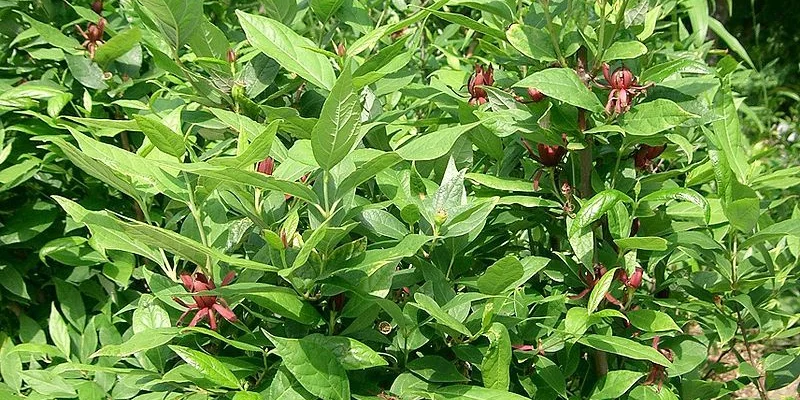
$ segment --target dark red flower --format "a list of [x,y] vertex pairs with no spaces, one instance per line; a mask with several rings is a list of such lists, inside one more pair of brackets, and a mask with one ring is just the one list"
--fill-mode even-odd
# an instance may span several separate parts
[[[668,376],[665,366],[653,363],[646,379],[643,383],[643,385],[650,385],[657,384],[660,392],[664,381]],[[659,348],[660,336],[655,336],[652,343],[652,347],[661,353],[667,360],[671,362],[675,359],[672,350]]]
[[343,310],[346,299],[344,293],[340,293],[336,295],[335,295],[330,298],[330,305],[332,310],[337,312],[341,312]]
[[637,84],[637,79],[629,69],[623,65],[611,72],[608,63],[603,63],[603,75],[608,85],[599,85],[602,87],[610,90],[607,102],[605,109],[608,114],[624,114],[630,107],[634,97],[643,92],[653,84],[650,84],[641,86]]
[[546,96],[536,88],[531,87],[527,89],[527,92],[532,102],[536,103],[541,101],[544,100]]
[[640,222],[639,218],[634,218],[632,222],[631,229],[629,235],[631,237],[636,236],[640,228]]
[[94,58],[95,53],[98,46],[104,43],[102,39],[104,35],[104,30],[106,22],[105,18],[100,18],[97,24],[89,23],[85,32],[80,26],[76,25],[76,28],[80,34],[85,40],[81,45],[89,51],[90,58]]
[[263,174],[272,176],[275,167],[274,163],[274,159],[271,157],[269,157],[264,160],[259,162],[257,165],[257,171]]
[[541,164],[547,167],[553,167],[559,164],[563,158],[567,151],[565,147],[558,145],[547,145],[540,143],[537,146],[539,157]]
[[650,146],[642,143],[634,154],[634,159],[636,168],[643,170],[648,170],[653,169],[653,165],[652,161],[659,156],[664,152],[667,146],[666,144],[659,146]]
[[490,63],[488,69],[484,69],[480,64],[475,64],[475,71],[468,81],[468,90],[471,96],[469,100],[469,104],[475,106],[473,105],[485,104],[488,100],[487,93],[481,86],[492,86],[494,82],[493,73],[493,67]]
[[102,0],[96,0],[92,3],[91,7],[93,11],[99,15],[102,15],[103,5],[103,4]]
[[[582,277],[586,286],[586,288],[578,294],[573,296],[569,296],[569,299],[573,300],[577,300],[582,298],[592,291],[601,277],[607,273],[607,268],[601,264],[596,264],[594,268],[594,274],[584,270],[584,276]],[[609,302],[622,308],[625,306],[608,291],[603,297]]]
[[633,289],[637,289],[641,286],[643,274],[643,269],[640,267],[636,267],[634,273],[629,277],[626,272],[626,271],[622,269],[618,270],[617,278],[621,282],[626,286]]
[[[193,310],[198,310],[189,325],[191,327],[195,326],[204,319],[208,318],[211,329],[217,330],[216,312],[231,323],[237,322],[237,318],[224,299],[215,295],[193,295],[192,297],[195,303],[187,303],[176,297],[172,299],[187,309],[180,317],[177,323],[179,326],[183,319]],[[180,277],[186,290],[192,293],[196,293],[216,289],[214,282],[202,273],[198,272],[193,275],[183,273]],[[235,272],[231,270],[224,278],[220,286],[226,286],[235,278]]]

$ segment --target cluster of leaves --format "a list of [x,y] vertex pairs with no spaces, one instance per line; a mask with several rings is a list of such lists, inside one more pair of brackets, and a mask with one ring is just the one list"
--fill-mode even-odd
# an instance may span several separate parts
[[[788,385],[800,375],[797,268],[800,263],[800,206],[783,191],[800,184],[800,167],[772,162],[769,147],[742,134],[737,79],[754,66],[744,48],[711,14],[706,0],[481,0],[397,1],[269,0],[238,3],[192,0],[144,0],[84,3],[0,1],[0,75],[0,299],[0,394],[3,398],[158,399],[220,397],[234,399],[323,399],[720,398],[752,384],[760,394]],[[719,363],[727,352],[738,356],[738,366]],[[737,379],[713,379],[733,367]],[[765,357],[752,356],[755,345],[770,349]],[[719,44],[736,54],[720,55]],[[706,41],[711,30],[721,42]]]

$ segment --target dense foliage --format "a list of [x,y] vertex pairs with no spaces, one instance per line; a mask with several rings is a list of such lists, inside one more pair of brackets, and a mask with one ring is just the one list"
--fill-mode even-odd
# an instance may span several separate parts
[[582,399],[714,399],[782,389],[800,377],[799,304],[800,222],[796,92],[769,72],[793,69],[792,62],[765,65],[763,54],[780,47],[759,42],[756,60],[726,27],[731,1],[681,0],[262,0],[258,1],[138,0],[80,2],[0,0],[0,386],[1,398],[160,399]]

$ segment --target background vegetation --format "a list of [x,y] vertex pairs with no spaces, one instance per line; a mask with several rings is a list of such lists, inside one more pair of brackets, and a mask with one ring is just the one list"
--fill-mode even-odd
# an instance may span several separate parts
[[785,2],[745,0],[439,0],[261,0],[257,1],[137,0],[81,2],[0,0],[0,398],[159,399],[511,399],[796,398],[800,367],[798,273],[800,246],[800,79],[800,13]]

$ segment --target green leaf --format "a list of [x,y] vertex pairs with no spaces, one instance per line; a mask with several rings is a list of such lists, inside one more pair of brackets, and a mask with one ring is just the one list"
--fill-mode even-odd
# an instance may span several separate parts
[[247,299],[279,315],[295,321],[302,324],[311,325],[319,323],[322,319],[315,307],[311,304],[305,301],[295,292],[289,288],[274,286],[270,286],[251,293],[247,293]]
[[341,198],[347,195],[361,184],[374,177],[380,172],[399,163],[403,159],[397,153],[391,152],[387,152],[379,155],[358,166],[355,171],[351,173],[344,179],[340,183],[337,188],[337,198]]
[[684,110],[673,101],[661,98],[655,100],[635,105],[626,113],[622,116],[620,124],[627,134],[638,136],[650,136],[666,130],[671,129],[692,118],[697,118],[698,116]]
[[578,77],[575,71],[569,68],[549,68],[532,74],[522,80],[514,85],[516,87],[532,87],[536,88],[547,96],[556,99],[565,103],[597,113],[604,113],[604,108],[598,99],[596,95],[589,90]]
[[324,56],[312,50],[317,48],[312,41],[299,35],[286,26],[274,20],[260,16],[249,14],[236,10],[240,23],[250,43],[261,52],[274,59],[286,69],[297,74],[316,86],[328,90],[332,90],[336,78],[330,61]]
[[121,344],[106,345],[91,355],[92,358],[101,356],[124,357],[143,351],[158,347],[171,341],[179,332],[180,328],[159,328],[157,329],[149,329],[136,333],[127,340]]
[[714,315],[713,320],[714,327],[717,334],[719,335],[720,345],[724,345],[728,343],[735,335],[738,327],[735,320],[727,316]]
[[696,47],[700,47],[706,39],[710,20],[708,4],[707,0],[683,0],[682,3],[687,9],[687,13],[689,17],[693,31],[692,35],[694,39],[694,44]]
[[436,399],[455,400],[527,400],[528,398],[507,391],[485,388],[477,386],[461,385],[452,385],[436,390]]
[[376,82],[385,76],[391,74],[400,70],[412,60],[413,52],[406,50],[406,46],[409,36],[404,36],[391,45],[381,50],[376,55],[369,58],[360,66],[355,70],[353,80],[355,88],[362,88]]
[[344,4],[344,0],[310,0],[310,6],[312,10],[322,22],[326,21]]
[[487,24],[476,21],[462,14],[440,11],[429,9],[428,11],[432,14],[447,21],[454,23],[483,34],[489,36],[499,39],[505,38],[504,33],[500,30],[492,27]]
[[534,193],[535,191],[531,182],[526,180],[513,179],[497,177],[492,175],[477,173],[468,173],[464,176],[469,180],[486,187],[503,191],[518,192]]
[[607,189],[595,195],[584,204],[576,215],[575,220],[569,229],[570,237],[581,229],[587,227],[606,213],[615,206],[618,202],[623,201],[633,203],[632,199],[623,193],[614,189]]
[[141,130],[159,150],[178,158],[182,157],[185,152],[185,147],[183,141],[183,136],[176,132],[159,121],[148,117],[138,115],[134,115],[134,118]]
[[619,370],[615,371],[610,371],[598,381],[589,400],[597,400],[616,399],[620,398],[645,375],[640,372],[624,370]]
[[743,293],[733,297],[733,300],[737,302],[742,305],[751,317],[755,320],[759,327],[761,328],[762,322],[757,309],[754,305],[751,299],[748,295]]
[[667,61],[663,63],[655,65],[643,71],[640,77],[640,82],[660,82],[673,75],[680,72],[697,73],[703,74],[710,73],[709,67],[705,64],[689,58],[678,58],[678,59]]
[[48,320],[48,329],[51,340],[56,346],[63,353],[67,359],[69,359],[71,352],[69,329],[66,323],[56,307],[55,301],[51,305],[50,316]]
[[713,133],[705,129],[704,132],[712,141],[714,146],[722,151],[725,156],[730,168],[734,173],[737,180],[741,183],[747,182],[747,178],[749,167],[746,153],[747,141],[742,132],[740,127],[738,114],[731,89],[726,87],[719,92],[715,99],[716,106],[714,110],[719,115],[719,119],[715,120],[712,125]]
[[139,4],[147,10],[168,43],[176,50],[178,50],[188,43],[189,39],[200,25],[203,19],[203,4],[202,0],[138,0]]
[[69,323],[75,327],[78,332],[83,331],[86,321],[86,312],[84,304],[82,300],[81,293],[74,285],[57,278],[52,278],[55,284],[57,297],[59,301],[61,310]]
[[439,307],[435,300],[428,296],[418,291],[414,296],[415,303],[411,303],[434,318],[438,323],[466,336],[471,336],[471,333],[467,327]]
[[142,36],[139,28],[134,26],[120,33],[119,33],[103,44],[98,47],[95,54],[94,61],[100,65],[106,65],[110,62],[115,60],[122,56],[129,51],[140,41]]
[[50,138],[50,140],[60,148],[71,162],[90,175],[111,186],[134,199],[138,200],[142,197],[139,192],[133,185],[131,181],[125,177],[121,177],[106,165],[86,155],[80,150],[60,138]]
[[468,380],[462,375],[461,375],[453,363],[440,356],[434,355],[428,355],[409,361],[406,367],[410,371],[429,382],[441,383],[460,382],[464,382]]
[[524,274],[523,264],[513,255],[508,255],[493,264],[487,268],[485,273],[478,278],[477,283],[479,289],[481,293],[492,295],[497,295],[503,293],[516,287],[511,285],[518,281]]
[[608,47],[603,55],[602,61],[633,59],[646,54],[648,50],[644,44],[638,41],[615,41]]
[[626,315],[630,323],[635,327],[643,331],[648,332],[680,331],[680,327],[676,324],[670,316],[660,311],[643,309],[629,311]]
[[[0,376],[2,376],[3,382],[6,384],[12,389],[17,392],[21,389],[22,381],[22,365],[20,355],[11,351],[16,349],[19,346],[14,346],[12,340],[4,334],[0,334],[0,350]],[[56,354],[58,354],[59,350],[56,350]]]
[[567,398],[566,385],[566,380],[562,372],[556,364],[548,358],[542,356],[538,356],[536,362],[536,373],[557,393],[563,398]]
[[243,389],[238,380],[228,368],[214,357],[205,353],[179,346],[169,345],[168,347],[186,362],[186,363],[194,368],[206,378],[222,387]]
[[611,285],[614,281],[616,272],[619,268],[612,268],[605,273],[597,282],[590,294],[587,307],[588,311],[588,314],[592,314],[603,300],[610,289]]
[[702,195],[691,189],[685,188],[671,188],[660,190],[647,195],[641,198],[638,202],[649,202],[659,204],[663,203],[669,200],[673,200],[686,201],[694,204],[703,209],[705,221],[707,224],[710,220],[711,209],[707,200]]
[[73,77],[84,86],[91,89],[104,90],[108,88],[108,86],[105,82],[103,72],[98,65],[88,58],[82,55],[74,55],[66,53],[65,52],[64,57],[68,67]]
[[[201,22],[188,39],[188,43],[197,57],[214,58],[227,61],[227,52],[231,47],[226,36],[222,30],[204,16]],[[227,72],[227,65],[214,65],[213,69]]]
[[400,240],[409,234],[408,228],[393,215],[385,210],[377,209],[368,209],[361,212],[358,217],[361,225],[378,235]]
[[0,281],[0,286],[1,286],[13,294],[22,298],[29,300],[30,299],[25,281],[20,273],[13,266],[7,265],[0,265],[0,273],[4,277]]
[[745,240],[742,244],[743,247],[751,247],[761,242],[781,239],[785,237],[800,237],[800,224],[796,218],[795,218],[775,223],[759,231]]
[[28,370],[22,372],[22,377],[29,386],[36,392],[42,395],[58,398],[70,398],[78,396],[74,389],[66,380],[54,373],[48,370]]
[[549,34],[542,28],[537,28],[532,26],[519,24],[512,24],[506,32],[506,38],[511,45],[522,54],[532,59],[544,62],[552,62],[557,60]]
[[441,157],[450,152],[457,139],[477,126],[482,122],[476,122],[466,125],[460,125],[431,132],[419,137],[412,139],[406,144],[395,151],[405,160],[416,161],[434,160]]
[[334,400],[347,400],[351,398],[349,381],[346,372],[333,352],[327,348],[309,340],[285,339],[266,334],[275,346],[275,351],[283,360],[283,364],[288,370],[307,391],[320,398]]
[[70,53],[75,53],[77,49],[81,48],[80,43],[75,38],[65,35],[58,29],[48,24],[36,20],[24,14],[21,14],[24,20],[29,23],[35,32],[46,42],[55,47],[63,49]]
[[722,23],[713,18],[709,17],[708,20],[708,25],[714,33],[720,37],[732,50],[748,63],[748,65],[753,69],[757,69],[746,50],[736,38],[726,30]]
[[591,347],[595,349],[612,353],[625,357],[640,360],[649,361],[669,368],[671,364],[661,353],[650,346],[646,346],[625,338],[592,334],[581,337],[578,341],[582,344]]
[[347,64],[332,89],[323,106],[320,117],[311,133],[311,145],[314,156],[318,164],[328,171],[335,166],[352,151],[359,137],[360,118],[362,109],[358,93],[354,89],[349,64]]
[[484,387],[492,389],[508,390],[510,382],[510,368],[512,355],[510,338],[507,328],[502,324],[494,322],[485,334],[490,343],[487,349],[481,364],[481,370]]
[[309,341],[326,348],[334,354],[345,370],[359,370],[374,367],[388,365],[387,361],[376,352],[366,345],[354,339],[342,336],[326,336],[319,334],[312,334],[301,339],[301,341]]
[[625,251],[635,249],[641,250],[662,251],[666,250],[668,247],[668,242],[666,239],[659,237],[630,237],[626,238],[616,239],[615,242],[621,251]]

